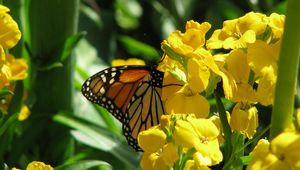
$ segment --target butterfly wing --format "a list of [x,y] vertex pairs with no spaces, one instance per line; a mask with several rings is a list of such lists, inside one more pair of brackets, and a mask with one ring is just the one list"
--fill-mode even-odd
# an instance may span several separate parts
[[82,94],[89,100],[105,108],[117,118],[122,124],[124,134],[130,146],[132,146],[136,151],[141,150],[137,142],[137,137],[139,132],[147,129],[159,123],[160,114],[164,114],[164,111],[161,99],[161,90],[164,73],[157,70],[153,67],[137,66],[121,66],[119,67],[114,67],[106,69],[89,78],[82,86]]
[[161,96],[162,84],[164,73],[159,71],[154,68],[152,68],[148,76],[145,76],[143,80],[139,85],[132,98],[128,106],[125,116],[125,122],[123,122],[123,131],[126,138],[129,144],[136,150],[141,150],[137,142],[137,137],[140,132],[149,128],[155,125],[159,124],[160,115],[164,114],[164,110],[163,105],[161,100]]

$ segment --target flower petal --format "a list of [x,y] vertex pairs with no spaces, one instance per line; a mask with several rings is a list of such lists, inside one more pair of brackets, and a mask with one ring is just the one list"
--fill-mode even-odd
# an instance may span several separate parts
[[[153,126],[155,127],[150,128],[147,130],[140,132],[138,136],[138,142],[141,148],[146,152],[153,153],[157,151],[161,148],[162,148],[166,141],[165,141],[167,137],[165,133],[160,129],[159,130],[158,126]],[[153,142],[154,141],[156,142]]]

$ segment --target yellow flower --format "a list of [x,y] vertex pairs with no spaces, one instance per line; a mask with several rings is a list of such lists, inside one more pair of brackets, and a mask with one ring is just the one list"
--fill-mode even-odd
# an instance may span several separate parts
[[143,170],[154,170],[163,169],[161,170],[167,169],[167,166],[162,157],[157,153],[151,153],[145,152],[142,157],[140,164],[140,165]]
[[[222,161],[222,154],[219,148],[218,138],[219,131],[212,121],[205,119],[197,119],[194,115],[178,114],[174,114],[170,115],[165,115],[161,117],[161,121],[164,125],[160,127],[158,126],[149,129],[140,133],[138,137],[138,141],[141,147],[145,151],[141,161],[141,167],[144,169],[165,169],[172,168],[176,164],[178,164],[179,158],[185,154],[188,149],[193,148],[193,160],[189,161],[185,167],[201,169],[210,169],[206,166],[216,165]],[[165,136],[164,131],[168,133],[168,138]],[[164,128],[163,132],[160,128]]]
[[185,164],[184,170],[210,170],[210,168],[206,166],[201,166],[197,164],[194,160],[188,160]]
[[300,134],[296,132],[283,132],[271,141],[271,149],[272,153],[276,155],[278,159],[291,167],[295,168],[296,169],[300,169],[300,157],[299,153],[300,147]]
[[0,89],[4,87],[9,85],[10,81],[17,80],[21,80],[26,78],[27,76],[27,65],[23,59],[15,59],[12,55],[8,54],[5,54],[3,47],[4,48],[11,48],[15,46],[20,39],[21,37],[21,33],[19,29],[17,24],[7,12],[9,12],[9,9],[7,7],[0,5],[0,59]]
[[246,48],[248,43],[254,43],[256,40],[256,36],[261,35],[265,31],[267,24],[265,20],[265,15],[258,13],[250,12],[245,15],[237,19],[230,20],[224,21],[223,26],[223,28],[219,30],[216,30],[211,37],[207,42],[207,48],[210,49],[221,49],[219,48],[229,49]]
[[0,5],[0,13],[6,13],[10,11],[9,8],[5,7],[7,6]]
[[[46,165],[45,163],[37,161],[33,161],[31,162],[27,165],[26,170],[54,170],[54,168],[49,165]],[[14,167],[9,170],[22,170]]]
[[247,170],[254,170],[258,169],[263,170],[267,170],[272,169],[272,164],[276,164],[275,163],[277,160],[276,156],[270,153],[269,147],[270,144],[268,140],[264,139],[260,139],[258,143],[254,149],[250,154],[253,158],[252,160],[247,167]]
[[[199,114],[193,111],[194,109],[184,110],[190,107],[185,107],[181,104],[177,106],[178,110],[170,108],[179,100],[171,101],[169,100],[180,99],[181,97],[190,96],[197,97],[198,100],[204,101],[198,94],[207,89],[210,80],[217,79],[216,75],[220,76],[223,81],[223,85],[226,89],[225,92],[226,96],[232,96],[231,88],[234,88],[234,84],[232,79],[229,74],[220,69],[212,54],[204,48],[205,40],[205,33],[210,29],[210,24],[205,22],[201,24],[193,21],[188,21],[186,25],[186,32],[182,33],[179,31],[173,32],[162,44],[163,49],[165,50],[166,56],[164,62],[158,67],[165,72],[170,72],[170,74],[166,74],[165,78],[171,75],[179,82],[184,84],[187,88],[177,89],[177,92],[174,91],[175,87],[174,86],[173,91],[169,90],[172,87],[167,87],[168,91],[163,89],[163,101],[166,101],[167,112],[172,113],[193,113],[193,112],[197,115]],[[209,108],[205,102],[205,107],[201,110],[202,114],[200,115],[206,115]],[[211,85],[210,93],[214,87],[216,83]],[[176,84],[174,83],[163,83],[166,84]]]
[[0,89],[4,87],[4,86],[8,86],[10,81],[9,80],[11,76],[11,72],[10,68],[6,65],[2,65],[2,67],[0,64]]
[[269,105],[273,104],[274,94],[274,93],[276,82],[277,77],[274,72],[273,67],[266,67],[261,70],[262,75],[260,79],[259,78],[259,83],[257,89],[256,95],[257,101],[266,106]]
[[167,143],[167,144],[163,146],[161,156],[163,159],[166,165],[170,166],[171,168],[172,166],[179,158],[178,152],[177,151],[177,147],[172,143]]
[[21,121],[25,120],[29,117],[31,113],[29,109],[26,105],[23,105],[20,112],[18,116],[18,120]]
[[8,86],[11,81],[18,80],[22,80],[26,78],[27,76],[27,71],[28,67],[25,60],[23,59],[15,59],[13,55],[7,54],[4,61],[0,62],[0,88],[5,87],[3,86]]
[[216,73],[216,74],[220,76],[222,78],[224,93],[226,98],[228,99],[232,99],[234,94],[237,93],[234,91],[237,91],[237,85],[233,77],[226,69],[222,68]]
[[195,141],[198,137],[197,134],[190,123],[186,121],[182,120],[177,120],[174,129],[173,136],[172,136],[176,143],[186,148],[192,148],[194,145],[194,139]]
[[269,18],[269,24],[268,24],[271,28],[273,33],[274,39],[281,39],[283,32],[284,24],[285,20],[285,16],[284,15],[280,15],[276,13],[272,13],[269,17],[268,20]]
[[269,143],[267,140],[263,139],[260,140],[257,145],[254,149],[250,154],[253,158],[249,165],[248,164],[247,170],[253,170],[258,169],[263,170],[276,169],[280,170],[281,169],[288,169],[295,170],[300,169],[300,156],[299,152],[300,148],[300,137],[299,133],[293,132],[283,132],[276,137]]
[[[165,169],[168,167],[172,167],[175,161],[179,159],[179,157],[177,153],[176,146],[171,143],[167,143],[166,140],[167,137],[165,133],[161,130],[159,126],[155,126],[147,130],[140,132],[138,138],[138,142],[142,149],[144,150],[144,154],[141,161],[141,167],[144,169],[154,170],[157,169]],[[165,117],[164,119],[169,119],[169,117],[167,118]]]
[[147,130],[140,133],[138,137],[138,141],[141,147],[144,151],[144,154],[141,161],[141,167],[144,169],[154,170],[157,169],[165,169],[168,167],[172,167],[175,161],[179,160],[179,155],[178,155],[176,146],[174,144],[170,143],[166,143],[166,134],[161,130],[157,127],[153,128],[151,128]]
[[37,161],[32,161],[34,162],[29,163],[27,166],[26,170],[54,170],[54,168],[49,165],[46,165],[45,163]]
[[[199,117],[207,117],[209,110],[209,105],[207,100],[202,96],[198,94],[202,92],[207,89],[209,84],[209,80],[211,80],[211,76],[215,76],[217,75],[221,77],[223,81],[223,86],[230,90],[226,90],[225,93],[228,97],[232,95],[231,88],[234,88],[233,80],[228,73],[221,71],[217,63],[214,59],[210,52],[202,48],[199,48],[193,52],[194,57],[189,58],[187,61],[187,71],[185,72],[177,73],[177,75],[185,74],[185,76],[177,76],[180,77],[186,77],[186,80],[182,81],[185,85],[180,89],[178,91],[178,86],[172,86],[163,88],[163,101],[166,101],[165,108],[166,108],[166,112],[170,114],[175,113],[192,113]],[[172,74],[166,73],[165,79],[164,84],[182,84],[180,83],[176,82],[175,78],[170,78]]]
[[276,43],[272,44],[267,44],[267,43],[260,40],[258,40],[254,43],[249,45],[248,49],[248,53],[247,57],[249,65],[254,72],[256,76],[262,76],[261,71],[264,67],[268,67],[269,66],[273,67],[275,73],[277,73],[277,63],[279,55],[280,45],[281,47],[281,41],[277,41]]
[[184,56],[189,57],[196,50],[203,47],[205,43],[205,35],[210,28],[211,26],[209,23],[205,22],[201,24],[198,23],[192,20],[186,23],[186,32],[184,33],[179,32],[181,31],[176,31],[170,34],[170,36],[161,44],[171,47],[175,52]]
[[201,117],[204,118],[208,116],[209,110],[209,104],[207,100],[202,96],[198,94],[193,94],[191,90],[189,89],[188,85],[186,85],[183,87],[177,92],[168,98],[165,105],[166,112],[169,114],[179,113],[194,114],[199,118]]
[[7,12],[9,12],[9,9],[1,5],[0,10],[0,46],[2,46],[4,48],[11,48],[15,46],[20,39],[21,37],[21,33],[16,22],[13,19]]
[[215,165],[221,162],[223,158],[222,154],[219,148],[219,143],[217,138],[219,134],[220,133],[218,129],[211,120],[207,119],[196,119],[192,117],[188,117],[187,119],[188,121],[192,126],[196,133],[198,137],[194,140],[194,146],[197,151],[194,155],[194,159],[199,165],[204,166],[208,166]]
[[[214,115],[210,117],[209,120],[211,120],[215,125],[218,129],[219,133],[220,132],[218,136],[218,141],[220,144],[224,143],[223,130],[221,122],[219,115]],[[230,113],[226,111],[227,119],[230,124],[230,118],[231,120]]]
[[247,59],[248,57],[248,63],[251,68],[255,74],[255,79],[256,77],[258,85],[257,89],[256,100],[262,104],[263,105],[269,105],[273,103],[274,90],[277,77],[277,64],[279,53],[281,41],[278,41],[274,44],[270,44],[270,45],[265,42],[259,40],[254,43],[249,45]]
[[23,59],[15,59],[13,55],[7,54],[9,55],[6,55],[7,62],[6,65],[10,67],[11,72],[11,76],[10,80],[22,80],[28,77],[27,71],[28,67],[25,60]]
[[251,139],[256,132],[256,128],[258,127],[258,115],[256,107],[251,105],[252,104],[240,102],[235,105],[232,111],[230,122],[230,124],[231,128],[237,131],[243,132],[245,133],[247,137]]
[[194,159],[198,166],[208,166],[215,165],[221,162],[223,158],[219,147],[218,138],[219,132],[216,126],[208,119],[197,119],[193,117],[189,116],[186,121],[182,120],[177,120],[174,128],[173,137],[175,143],[181,146],[186,148],[190,148],[194,147],[197,152],[193,154]]
[[112,61],[112,66],[115,66],[113,67],[117,66],[132,65],[145,65],[145,62],[142,60],[135,58],[130,58],[126,60],[120,59],[116,59]]
[[297,108],[296,111],[296,121],[298,129],[300,128],[300,108]]
[[[138,136],[138,142],[140,146],[145,152],[149,152],[152,153],[157,151],[161,148],[162,148],[166,141],[166,134],[157,126],[153,126],[155,127],[150,128],[147,130],[140,132]],[[153,142],[154,141],[156,142]]]
[[237,90],[236,89],[236,84],[232,76],[225,68],[225,59],[227,55],[218,55],[212,56],[210,52],[202,48],[196,51],[197,52],[194,53],[198,55],[193,58],[188,59],[188,78],[187,82],[188,82],[190,87],[194,93],[199,92],[197,93],[204,91],[204,87],[206,91],[207,86],[211,80],[215,78],[218,79],[221,77],[223,84],[224,91],[225,95],[227,98],[231,98],[233,94],[233,91]]
[[175,124],[177,120],[185,120],[190,116],[195,117],[195,115],[193,114],[167,114],[169,115],[165,114],[167,115],[162,115],[160,119],[160,128],[168,131],[170,132],[173,131],[174,124]]
[[167,99],[182,88],[181,87],[181,86],[183,83],[175,79],[174,75],[171,74],[171,71],[166,71],[164,75],[163,83],[162,94],[161,96],[162,100],[163,101],[169,100]]
[[14,167],[9,170],[22,170]]
[[198,58],[192,58],[188,60],[188,74],[187,81],[189,85],[189,86],[193,93],[199,93],[203,91],[207,88],[209,80],[210,75],[210,71],[205,62],[205,61],[197,59]]
[[236,88],[232,89],[233,95],[232,93],[232,98],[229,98],[232,100],[236,102],[246,101],[250,101],[254,102],[255,100],[255,91],[252,87],[248,82],[250,74],[250,66],[248,65],[247,58],[247,54],[243,51],[239,49],[233,49],[226,58],[227,69],[228,71],[232,76],[236,85]]

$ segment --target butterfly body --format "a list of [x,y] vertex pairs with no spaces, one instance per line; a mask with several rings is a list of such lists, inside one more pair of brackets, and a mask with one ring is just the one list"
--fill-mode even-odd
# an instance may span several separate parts
[[122,123],[123,132],[130,146],[132,146],[137,151],[141,150],[137,142],[137,137],[139,132],[147,129],[159,123],[159,119],[162,114],[164,114],[164,110],[161,99],[161,92],[163,85],[163,81],[164,73],[157,70],[155,66],[120,66],[116,67],[112,67],[99,72],[86,80],[82,87],[82,92],[85,97],[92,102],[97,104],[103,107]]

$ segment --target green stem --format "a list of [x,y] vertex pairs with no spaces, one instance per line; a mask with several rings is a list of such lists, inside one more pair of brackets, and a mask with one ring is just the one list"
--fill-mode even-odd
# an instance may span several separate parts
[[225,143],[225,156],[224,154],[225,164],[230,158],[232,153],[232,149],[231,138],[232,134],[231,129],[229,125],[226,113],[226,111],[222,102],[220,98],[217,93],[216,91],[214,94],[216,100],[218,112],[219,112],[220,119],[224,133]]
[[278,66],[278,74],[276,87],[275,94],[273,111],[271,120],[271,124],[270,139],[274,138],[277,135],[290,125],[292,121],[292,117],[294,110],[294,100],[296,80],[299,62],[300,38],[300,22],[299,18],[300,14],[300,0],[289,0],[287,4],[287,10],[284,31],[281,50],[280,55]]

